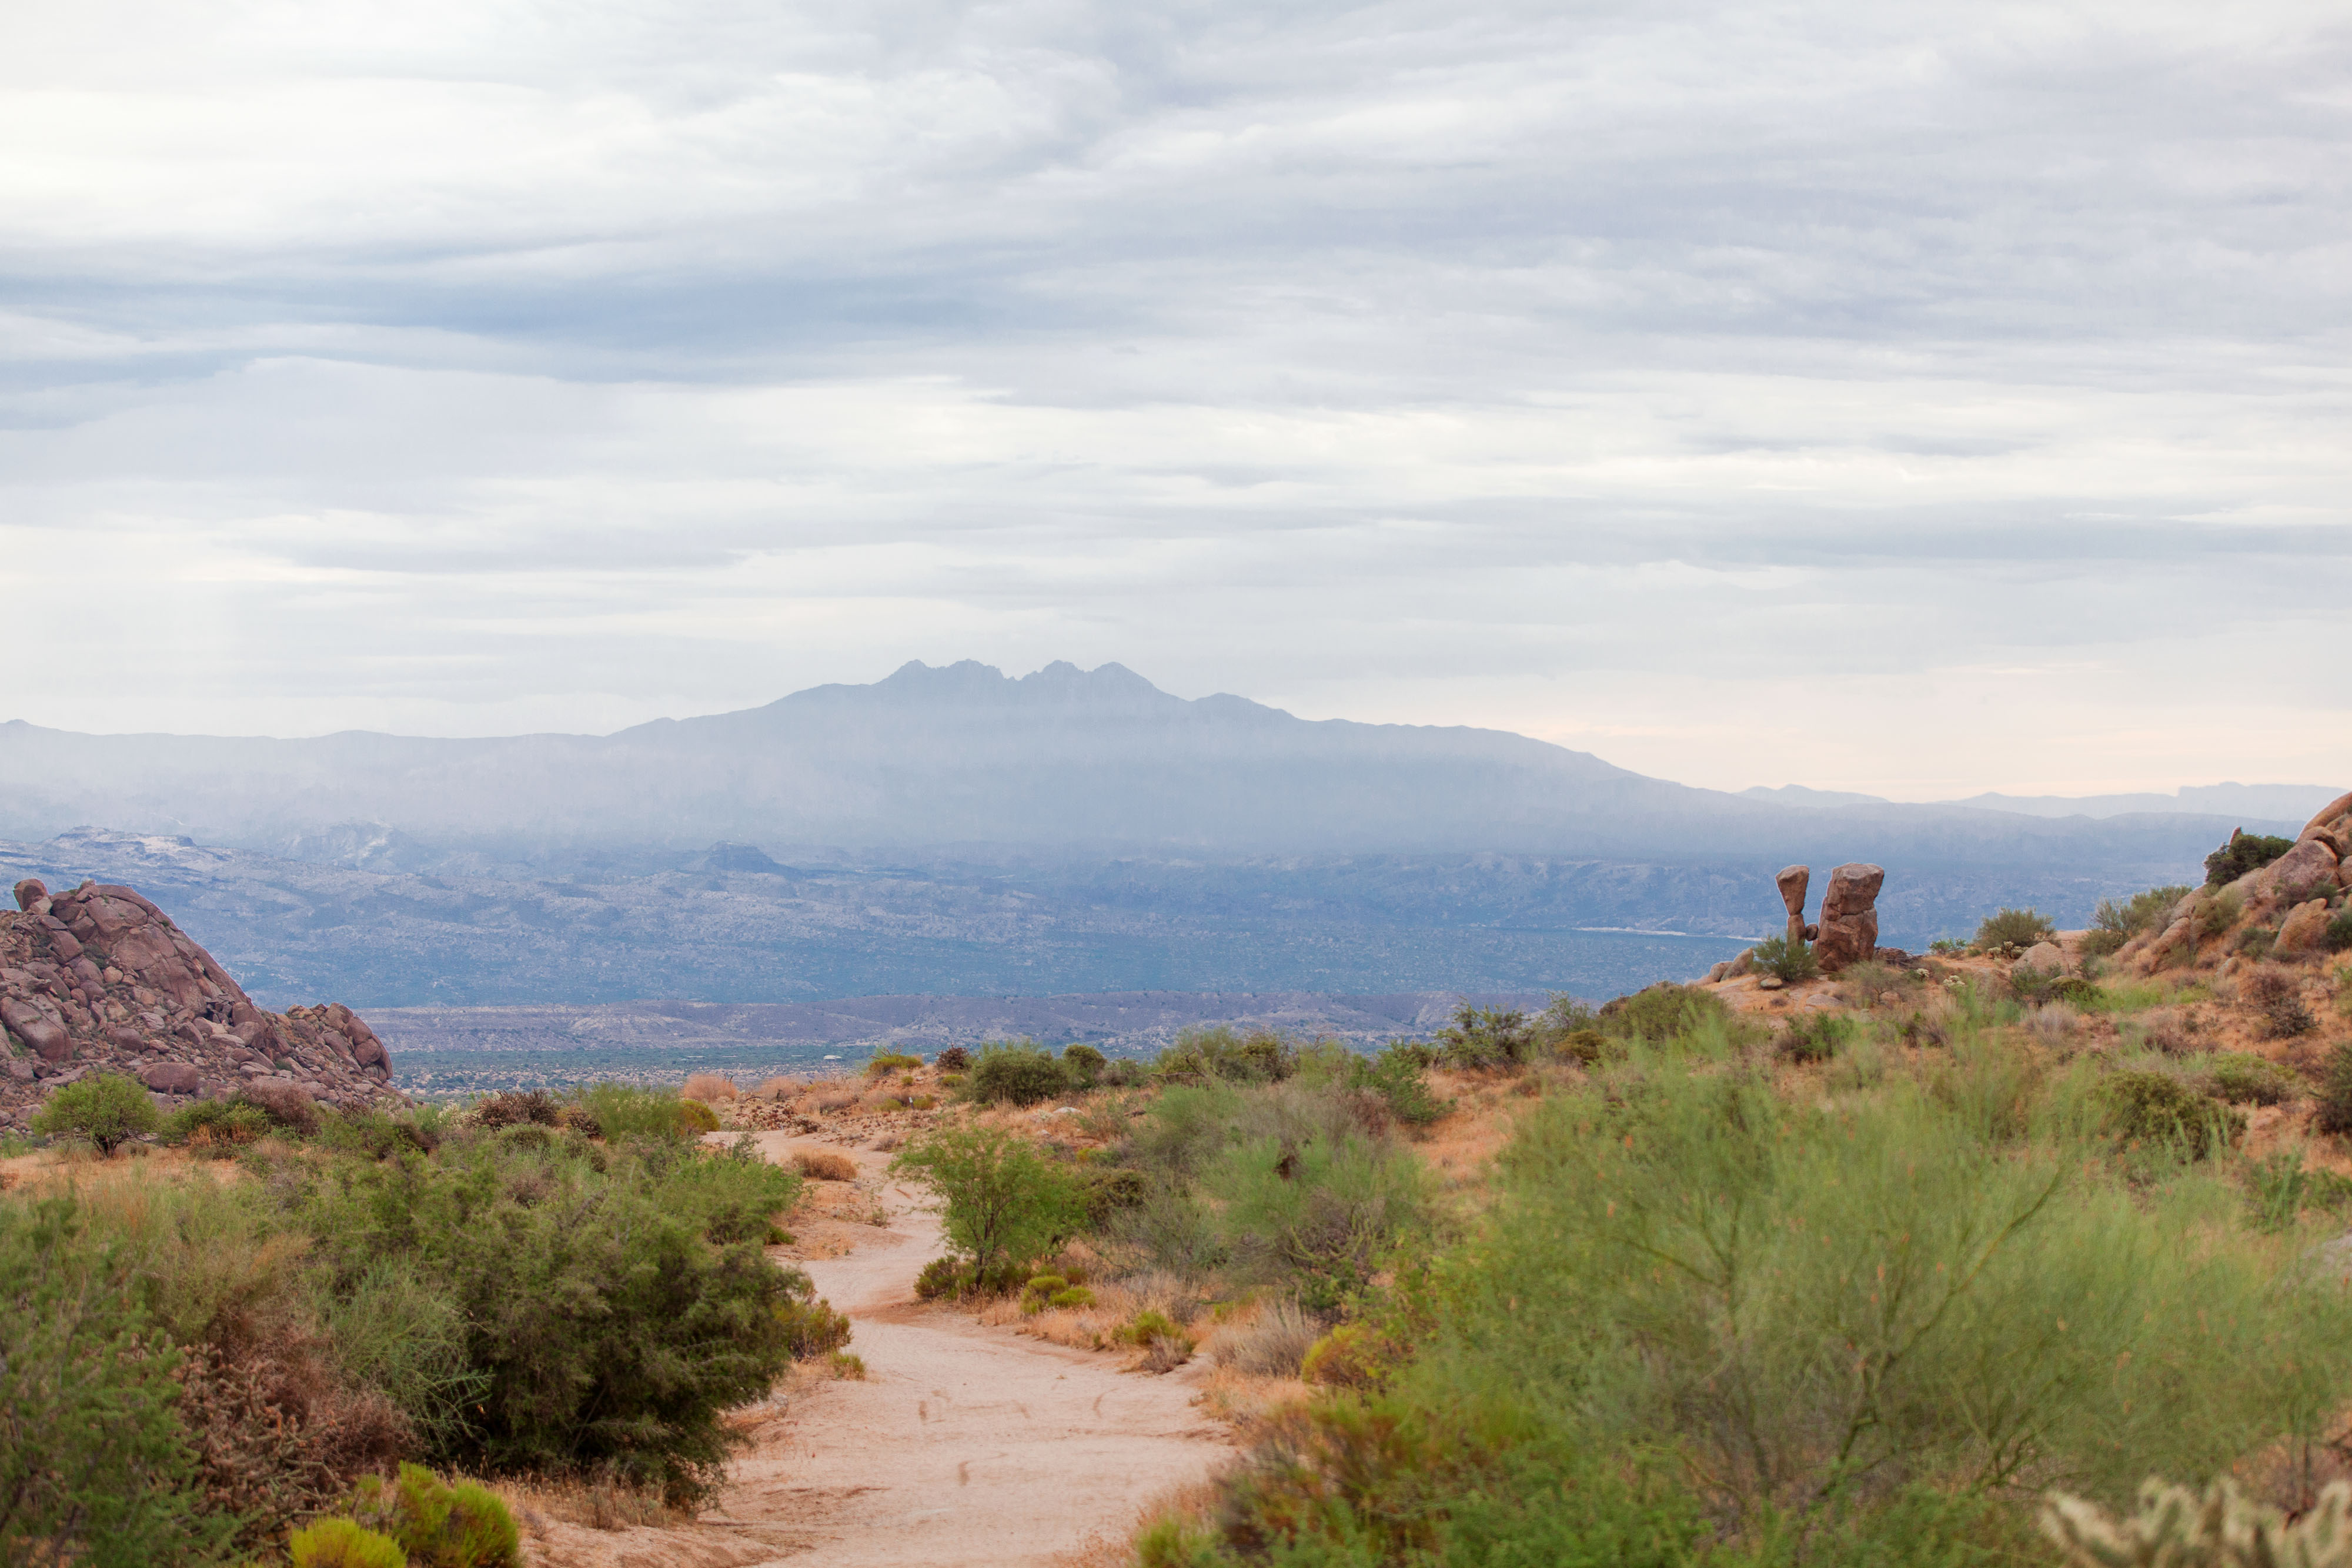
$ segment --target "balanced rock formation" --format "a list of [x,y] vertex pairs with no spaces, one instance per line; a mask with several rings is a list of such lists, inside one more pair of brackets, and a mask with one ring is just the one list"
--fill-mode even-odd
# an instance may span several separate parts
[[1776,884],[1782,897],[1787,913],[1786,938],[1790,947],[1816,939],[1818,928],[1804,920],[1804,912],[1810,879],[1810,868],[1802,865],[1792,865],[1777,873]]
[[1852,964],[1874,958],[1877,949],[1878,922],[1874,905],[1885,879],[1885,870],[1874,864],[1852,862],[1834,868],[1822,903],[1815,955],[1824,972],[1834,973]]
[[234,978],[152,903],[127,886],[88,883],[57,895],[29,878],[15,886],[16,912],[0,912],[0,1023],[5,1026],[5,1051],[0,1051],[0,1125],[21,1125],[35,1103],[53,1089],[96,1070],[134,1076],[161,1097],[225,1096],[241,1088],[299,1096],[349,1110],[396,1099],[385,1049],[364,1022],[341,1004],[268,1013],[255,1005]]

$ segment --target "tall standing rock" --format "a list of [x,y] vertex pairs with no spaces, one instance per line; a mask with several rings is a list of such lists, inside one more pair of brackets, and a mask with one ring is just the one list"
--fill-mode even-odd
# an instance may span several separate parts
[[1822,967],[1830,973],[1874,956],[1877,944],[1878,924],[1874,904],[1885,878],[1885,870],[1874,864],[1853,862],[1834,868],[1822,906],[1819,938],[1815,952]]
[[1810,881],[1810,868],[1802,865],[1790,865],[1776,874],[1776,884],[1783,899],[1787,914],[1787,941],[1791,947],[1813,939],[1818,929],[1807,924],[1804,918],[1804,910]]

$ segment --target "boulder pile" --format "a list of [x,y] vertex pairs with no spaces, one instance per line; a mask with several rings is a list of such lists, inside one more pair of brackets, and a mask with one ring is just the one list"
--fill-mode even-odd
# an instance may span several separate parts
[[90,883],[56,894],[29,878],[14,888],[17,910],[0,914],[0,1126],[22,1127],[39,1101],[57,1088],[93,1071],[112,1071],[141,1081],[166,1104],[247,1091],[257,1099],[289,1096],[348,1110],[402,1098],[392,1087],[389,1053],[366,1023],[341,1004],[293,1008],[281,1014],[261,1010],[218,963],[150,901],[127,886]]

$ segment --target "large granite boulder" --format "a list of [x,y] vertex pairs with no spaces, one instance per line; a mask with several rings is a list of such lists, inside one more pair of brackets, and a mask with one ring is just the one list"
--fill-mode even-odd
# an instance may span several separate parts
[[1815,956],[1824,972],[1834,973],[1853,963],[1874,958],[1877,946],[1878,924],[1874,902],[1883,885],[1885,873],[1876,864],[1852,862],[1834,868],[1822,906]]

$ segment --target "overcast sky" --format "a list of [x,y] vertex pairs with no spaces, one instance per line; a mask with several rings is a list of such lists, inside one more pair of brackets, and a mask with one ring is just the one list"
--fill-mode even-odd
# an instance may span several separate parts
[[10,636],[3,716],[85,730],[499,734],[723,710],[925,661],[1124,663],[1184,696],[1227,689],[1317,717],[1497,725],[1698,785],[1800,782],[1929,800],[1988,788],[2073,792],[2233,779],[2352,783],[2352,10],[2334,4],[1916,5],[1021,3],[142,4],[12,5],[0,72],[0,565]]

